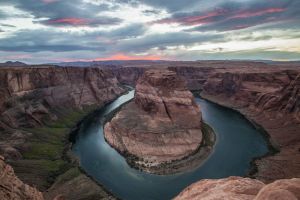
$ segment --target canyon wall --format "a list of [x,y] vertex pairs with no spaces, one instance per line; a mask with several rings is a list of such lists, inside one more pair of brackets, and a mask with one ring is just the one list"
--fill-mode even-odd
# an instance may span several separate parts
[[253,172],[255,177],[266,182],[268,182],[283,178],[300,177],[300,152],[299,154],[300,145],[300,70],[278,70],[274,71],[265,69],[258,71],[244,71],[240,70],[236,71],[217,73],[210,76],[204,86],[203,92],[201,93],[203,97],[215,102],[239,111],[251,120],[262,126],[266,130],[270,137],[271,144],[280,152],[255,160],[257,169]]
[[[19,68],[4,67],[0,68],[0,155],[4,156],[9,164],[12,165],[17,176],[24,182],[30,185],[35,186],[41,191],[45,192],[46,199],[51,199],[60,194],[67,199],[79,199],[82,197],[94,197],[101,198],[111,196],[108,193],[77,169],[76,161],[72,156],[69,146],[68,137],[71,130],[76,124],[80,120],[89,113],[111,101],[127,90],[119,85],[119,83],[111,71],[97,68],[75,68],[69,67],[65,68],[50,66],[43,66]],[[78,184],[78,189],[70,192],[71,183],[74,187]],[[47,194],[46,190],[55,182]],[[89,192],[89,187],[94,189]],[[55,183],[57,179],[60,183]],[[60,188],[66,188],[62,191]]]
[[81,109],[93,105],[102,106],[107,102],[115,98],[124,91],[118,84],[118,82],[111,72],[94,68],[68,68],[47,67],[43,68],[34,68],[0,69],[0,89],[1,93],[0,100],[0,129],[2,133],[0,136],[0,153],[7,158],[20,158],[21,156],[17,149],[23,149],[20,143],[31,133],[24,133],[15,129],[27,128],[31,128],[44,125],[50,121],[55,121],[59,116],[60,112],[76,109]]

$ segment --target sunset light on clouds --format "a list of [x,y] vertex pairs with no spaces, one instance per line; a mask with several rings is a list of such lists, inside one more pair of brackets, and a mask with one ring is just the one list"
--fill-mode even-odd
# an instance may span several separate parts
[[11,59],[31,63],[70,61],[115,60],[156,60],[160,59],[173,60],[235,59],[299,60],[300,56],[299,46],[300,42],[300,0],[217,0],[213,1],[205,0],[189,0],[185,1],[179,0],[170,1],[164,0],[130,0],[126,1],[116,0],[107,1],[99,0],[4,0],[0,2],[0,63]]

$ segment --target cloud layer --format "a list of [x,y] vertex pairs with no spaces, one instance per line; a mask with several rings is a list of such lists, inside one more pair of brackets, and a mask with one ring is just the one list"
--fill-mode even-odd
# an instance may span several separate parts
[[288,60],[299,59],[300,49],[299,45],[300,41],[299,33],[300,25],[300,0],[216,0],[212,1],[206,0],[190,0],[186,1],[178,0],[169,1],[165,0],[115,0],[109,1],[97,0],[5,0],[0,2],[0,61],[17,60],[34,63],[66,61],[76,59],[80,60],[135,59],[166,59],[187,60],[210,59],[258,59],[273,59]]

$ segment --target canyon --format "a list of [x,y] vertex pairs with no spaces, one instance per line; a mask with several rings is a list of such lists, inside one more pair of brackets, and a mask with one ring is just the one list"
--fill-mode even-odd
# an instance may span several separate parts
[[[108,143],[124,155],[127,159],[129,164],[148,172],[162,174],[179,172],[184,169],[193,167],[192,163],[197,166],[195,161],[198,160],[198,165],[208,154],[213,147],[200,145],[208,141],[203,140],[201,113],[199,106],[196,103],[192,93],[187,89],[185,81],[181,77],[177,76],[176,72],[164,69],[156,69],[154,70],[147,70],[137,81],[134,100],[126,105],[116,115],[112,120],[105,125],[104,135]],[[182,160],[194,154],[199,154],[193,158],[194,162],[190,159],[186,159],[186,163]],[[180,161],[180,165],[174,164],[175,161]]]
[[[15,68],[2,66],[0,70],[0,154],[6,158],[6,162],[12,166],[17,177],[25,183],[36,188],[41,191],[46,199],[61,197],[67,199],[80,199],[84,194],[91,198],[115,198],[110,193],[80,170],[78,161],[70,151],[69,133],[82,118],[94,110],[103,106],[128,90],[120,84],[143,86],[137,81],[148,68],[164,68],[175,72],[186,80],[188,89],[211,101],[239,111],[256,126],[265,130],[265,135],[270,142],[270,153],[253,161],[249,176],[256,179],[227,178],[228,180],[219,180],[221,185],[237,181],[244,181],[255,190],[248,199],[254,199],[266,187],[270,185],[266,183],[289,185],[289,181],[276,182],[280,179],[290,179],[293,184],[298,185],[300,180],[291,178],[300,177],[300,134],[300,70],[299,66],[278,65],[246,61],[201,61],[197,62],[180,62],[142,63],[131,63],[111,69],[104,67],[85,68],[61,67],[44,65],[19,67]],[[200,180],[200,185],[193,185],[187,191],[199,188],[208,188]],[[290,199],[299,198],[297,193],[282,191],[283,194],[292,195]],[[185,192],[188,199],[197,198],[196,194]],[[224,191],[221,186],[211,190],[215,193]],[[33,189],[29,189],[34,194],[40,197],[40,193]],[[130,107],[132,102],[124,106]],[[75,190],[70,189],[76,184]],[[122,113],[116,114],[122,118]],[[142,98],[136,102],[143,102]],[[227,186],[232,188],[232,183]],[[213,179],[209,183],[214,184]],[[26,191],[20,191],[25,195]],[[162,118],[166,118],[165,114]],[[226,189],[225,193],[229,193]]]

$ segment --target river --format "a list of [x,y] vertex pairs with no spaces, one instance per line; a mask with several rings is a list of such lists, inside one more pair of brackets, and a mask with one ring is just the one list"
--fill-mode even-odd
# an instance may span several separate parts
[[162,176],[145,173],[132,168],[128,165],[123,157],[106,143],[103,134],[103,123],[105,116],[126,102],[132,99],[134,95],[134,90],[130,92],[120,97],[90,117],[83,121],[77,137],[76,142],[73,146],[73,151],[79,158],[81,167],[91,176],[118,197],[125,200],[161,200],[170,199],[175,196],[183,189],[190,184],[202,179],[208,179],[222,178],[230,176],[245,176],[250,168],[250,161],[255,157],[265,155],[268,151],[267,143],[261,133],[246,119],[239,113],[197,97],[195,101],[200,105],[204,121],[210,125],[215,131],[217,140],[213,151],[203,164],[191,171],[179,174]]

